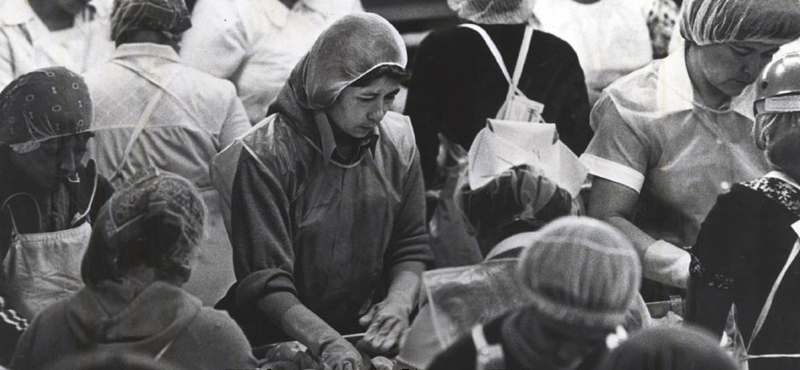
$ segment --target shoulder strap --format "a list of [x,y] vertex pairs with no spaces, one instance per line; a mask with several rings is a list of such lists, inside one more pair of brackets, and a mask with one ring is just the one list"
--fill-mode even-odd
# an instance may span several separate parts
[[146,106],[139,120],[135,126],[122,155],[116,165],[114,171],[108,179],[112,181],[121,174],[123,166],[127,161],[129,155],[132,150],[135,143],[147,124],[157,105],[160,101],[163,95],[163,89],[158,89]]
[[502,56],[495,43],[491,39],[487,32],[481,27],[474,24],[466,23],[458,26],[471,29],[478,33],[482,37],[490,51],[494,57],[503,74],[509,83],[513,83],[512,78],[504,63]]
[[754,340],[759,333],[771,308],[775,295],[787,271],[794,261],[800,251],[800,238],[794,244],[785,264],[775,281],[756,322],[755,326],[748,342],[747,348],[748,353]]
[[512,85],[517,87],[521,78],[521,74],[522,74],[529,50],[532,36],[534,29],[532,25],[528,24],[525,29],[522,42],[520,48],[517,61],[515,67],[512,80]]

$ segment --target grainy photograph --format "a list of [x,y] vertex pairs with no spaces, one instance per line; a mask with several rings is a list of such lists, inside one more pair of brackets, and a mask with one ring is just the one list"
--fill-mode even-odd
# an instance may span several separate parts
[[246,369],[285,370],[787,370],[800,368],[800,87],[800,0],[0,0],[0,370],[223,370]]

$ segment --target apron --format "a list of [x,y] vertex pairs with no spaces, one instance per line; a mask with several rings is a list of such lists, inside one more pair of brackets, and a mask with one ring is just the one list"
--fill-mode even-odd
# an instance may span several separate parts
[[[218,190],[212,189],[199,189],[207,210],[204,228],[204,236],[195,250],[196,261],[189,278],[183,289],[200,299],[207,306],[212,306],[225,296],[228,289],[235,281],[235,277],[233,269],[232,248],[223,220]],[[161,82],[155,80],[133,66],[120,61],[113,62],[127,69],[154,85],[158,90],[147,103],[133,130],[126,146],[109,179],[112,183],[124,180],[123,169],[137,140],[148,124],[152,115],[161,101],[165,96],[174,98],[195,123],[199,122],[199,118],[179,100],[167,90],[166,85],[177,76],[177,71],[170,75]]]
[[[92,229],[87,217],[99,185],[96,171],[91,198],[85,212],[77,215],[72,222],[73,228],[51,232],[23,234],[19,232],[12,212],[9,207],[10,218],[12,222],[12,243],[3,262],[3,283],[9,304],[13,308],[23,317],[30,320],[38,313],[53,303],[66,297],[79,290],[84,286],[81,276],[81,264],[91,236]],[[7,202],[15,196],[28,194],[18,193],[6,199],[1,208],[5,208]],[[36,205],[41,219],[41,213]]]
[[770,311],[776,293],[786,273],[795,260],[800,250],[800,238],[794,244],[785,264],[775,281],[758,317],[749,340],[745,347],[741,333],[736,325],[736,311],[735,302],[731,307],[728,316],[726,327],[722,337],[721,346],[729,349],[733,354],[735,359],[739,361],[743,370],[748,370],[748,360],[755,359],[780,358],[800,358],[800,353],[790,354],[775,354],[747,355],[755,339],[758,335]]

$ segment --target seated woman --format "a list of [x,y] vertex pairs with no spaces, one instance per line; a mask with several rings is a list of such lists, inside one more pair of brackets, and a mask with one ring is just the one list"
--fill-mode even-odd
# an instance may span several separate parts
[[0,5],[0,89],[14,79],[34,70],[52,66],[64,66],[78,73],[83,73],[97,63],[105,61],[114,50],[113,42],[109,39],[111,6],[112,0],[1,0]]
[[597,370],[681,370],[692,369],[715,370],[736,370],[740,369],[729,354],[719,347],[719,340],[704,331],[688,326],[677,326],[675,327],[657,327],[650,329],[646,329],[632,336],[604,357]]
[[[730,320],[734,319],[741,334],[748,356],[750,369],[798,369],[800,359],[783,356],[772,358],[757,358],[761,355],[796,355],[800,349],[800,321],[796,320],[800,303],[800,265],[794,261],[800,246],[798,239],[800,232],[800,107],[800,54],[794,53],[780,58],[767,67],[756,84],[757,96],[755,107],[756,119],[754,131],[756,145],[765,152],[773,171],[758,179],[733,185],[729,193],[720,195],[705,221],[698,237],[691,267],[691,281],[688,300],[687,320],[708,328],[718,335],[722,334]],[[732,304],[736,309],[736,317],[728,317]]]
[[516,277],[525,294],[531,298],[531,304],[523,309],[510,312],[482,326],[476,326],[470,335],[463,337],[437,357],[427,369],[475,369],[478,363],[487,368],[520,369],[592,369],[606,349],[608,340],[621,336],[627,311],[638,290],[641,273],[639,259],[630,242],[621,233],[610,226],[594,219],[577,217],[564,217],[549,224],[540,230],[523,252],[517,264]]
[[33,320],[17,345],[11,367],[16,370],[39,369],[51,362],[71,355],[97,350],[136,352],[189,369],[255,368],[255,362],[244,334],[225,313],[202,306],[200,301],[180,288],[189,278],[194,250],[204,231],[204,204],[196,189],[187,179],[150,168],[135,175],[101,209],[80,271],[87,286],[70,297],[48,307]]
[[325,31],[297,66],[270,110],[270,115],[241,138],[237,161],[223,167],[239,166],[232,180],[231,220],[234,267],[238,281],[220,305],[229,308],[254,345],[294,339],[300,341],[332,368],[361,369],[362,356],[342,335],[366,331],[363,346],[379,354],[395,352],[416,300],[420,275],[431,258],[425,224],[423,182],[412,127],[407,117],[387,111],[406,76],[406,50],[399,32],[387,21],[374,14],[360,13],[345,16]]
[[108,182],[96,173],[94,163],[83,161],[92,121],[92,103],[88,89],[82,77],[62,67],[53,67],[28,73],[10,83],[0,94],[0,179],[0,248],[0,257],[4,262],[4,270],[0,282],[0,327],[0,365],[8,364],[17,337],[25,326],[24,319],[30,319],[47,305],[80,289],[83,285],[80,278],[80,261],[87,246],[93,223],[100,208],[113,191]]

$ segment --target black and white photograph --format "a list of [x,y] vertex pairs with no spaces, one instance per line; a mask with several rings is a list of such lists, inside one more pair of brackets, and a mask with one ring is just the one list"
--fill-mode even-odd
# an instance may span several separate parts
[[800,0],[0,0],[0,370],[797,370],[800,363]]

